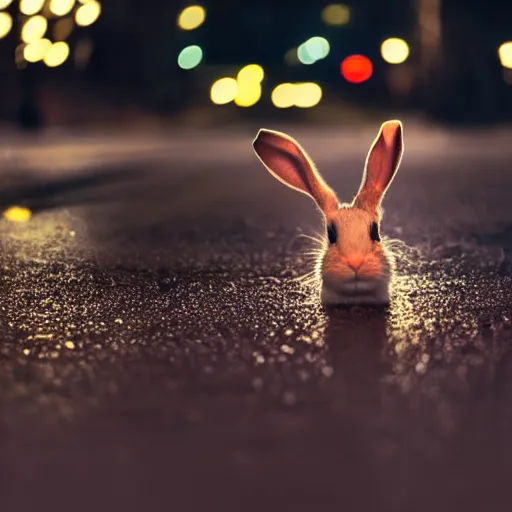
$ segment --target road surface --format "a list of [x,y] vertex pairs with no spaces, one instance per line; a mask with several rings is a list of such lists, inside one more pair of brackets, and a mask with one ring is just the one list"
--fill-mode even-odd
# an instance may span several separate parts
[[[5,135],[1,143],[1,209],[17,203],[32,208],[33,218],[24,224],[0,220],[0,326],[0,501],[2,512],[62,511],[284,511],[510,511],[510,478],[512,467],[512,143],[512,131],[452,133],[412,122],[405,123],[405,159],[386,199],[383,232],[395,241],[399,264],[390,312],[368,310],[322,310],[310,286],[299,279],[313,264],[304,255],[313,242],[301,235],[315,233],[321,225],[313,204],[306,197],[286,189],[266,173],[251,152],[253,129],[131,136],[56,134],[34,140]],[[348,201],[357,189],[367,149],[378,127],[356,127],[353,132],[286,127],[303,143],[340,196]]]

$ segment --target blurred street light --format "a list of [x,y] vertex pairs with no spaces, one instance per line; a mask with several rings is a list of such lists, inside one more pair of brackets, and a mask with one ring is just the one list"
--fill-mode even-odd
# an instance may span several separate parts
[[294,93],[295,85],[291,83],[282,83],[275,87],[271,95],[271,100],[275,107],[280,108],[291,108],[294,104]]
[[186,47],[182,49],[178,56],[178,64],[180,68],[187,70],[192,69],[198,66],[202,60],[203,56],[203,52],[200,46],[195,45],[191,45]]
[[21,13],[30,16],[35,14],[39,12],[44,7],[45,0],[20,0],[19,9]]
[[501,65],[505,68],[512,69],[512,41],[508,41],[503,43],[499,48],[498,52]]
[[23,56],[27,62],[34,63],[43,60],[45,56],[51,48],[53,43],[48,39],[39,39],[25,46],[23,50]]
[[215,104],[220,105],[224,105],[229,103],[233,101],[237,95],[238,89],[238,84],[236,79],[229,77],[225,77],[218,80],[213,84],[211,88],[210,95],[211,101]]
[[304,83],[296,85],[295,89],[294,102],[296,107],[303,108],[311,108],[317,105],[321,101],[322,97],[322,89],[318,84],[314,83]]
[[49,67],[56,67],[62,65],[67,59],[70,53],[70,49],[68,44],[64,41],[60,41],[52,44],[52,45],[44,57],[44,63]]
[[348,6],[343,4],[332,4],[325,7],[322,11],[321,17],[324,23],[328,25],[337,25],[339,26],[348,24],[350,20],[350,10]]
[[261,98],[262,94],[262,87],[260,83],[256,82],[243,82],[238,84],[238,88],[236,96],[234,100],[235,104],[240,107],[251,107],[255,105]]
[[340,67],[341,74],[347,81],[352,83],[357,84],[367,81],[373,75],[373,66],[371,61],[369,58],[362,55],[352,55],[343,60]]
[[330,51],[330,45],[326,38],[316,36],[309,39],[298,47],[297,52],[297,56],[300,62],[307,65],[313,64],[317,61],[326,58]]
[[264,72],[263,68],[259,65],[255,64],[251,64],[242,68],[237,75],[237,79],[238,83],[245,82],[252,82],[261,83],[264,78]]
[[13,25],[13,21],[11,15],[8,13],[4,12],[0,12],[0,38],[4,38],[11,30]]
[[[59,66],[67,60],[71,49],[64,41],[71,33],[75,25],[71,17],[63,18],[75,9],[74,18],[77,25],[85,27],[94,23],[99,17],[101,13],[101,3],[97,0],[80,0],[77,6],[75,0],[48,0],[47,6],[50,11],[42,11],[45,5],[45,0],[19,0],[19,16],[16,21],[21,26],[20,37],[22,44],[17,47],[15,54],[15,61],[18,67],[23,67],[28,63],[43,61],[49,67]],[[14,21],[8,12],[0,11],[0,38],[4,37],[12,30]],[[47,35],[49,20],[52,16],[59,18],[53,24],[52,36],[54,40],[54,45]],[[0,0],[0,9],[4,9],[11,4],[11,0]]]
[[46,32],[48,25],[47,19],[40,15],[35,15],[37,16],[30,17],[25,23],[22,28],[21,34],[21,38],[24,43],[31,43],[35,41],[43,38]]
[[[76,26],[87,27],[96,22],[101,13],[101,3],[97,0],[38,0],[19,0],[18,11],[13,19],[8,12],[2,10],[12,5],[12,0],[0,0],[0,38],[7,36],[13,29],[16,22],[16,33],[19,38],[19,42],[15,47],[14,60],[19,72],[19,89],[20,99],[18,107],[18,120],[22,127],[29,129],[40,128],[42,120],[38,104],[38,87],[39,83],[37,67],[26,65],[42,62],[49,68],[54,68],[62,65],[68,60],[71,50],[66,40]],[[83,66],[84,59],[76,59],[76,67]]]
[[204,23],[206,16],[206,11],[202,6],[198,5],[193,5],[187,7],[179,14],[177,23],[180,28],[187,31],[196,29]]
[[384,41],[381,46],[381,56],[387,63],[392,64],[400,64],[406,61],[409,55],[409,46],[405,40],[398,38],[389,38]]
[[82,26],[89,26],[93,24],[99,17],[101,13],[101,4],[95,0],[91,0],[78,8],[75,14],[75,18],[77,25]]
[[67,15],[73,8],[76,0],[51,0],[49,6],[50,12],[57,16],[62,16]]
[[322,89],[318,84],[310,82],[305,83],[282,83],[275,87],[271,95],[271,100],[274,106],[281,109],[294,107],[305,108],[311,108],[317,105],[322,100]]

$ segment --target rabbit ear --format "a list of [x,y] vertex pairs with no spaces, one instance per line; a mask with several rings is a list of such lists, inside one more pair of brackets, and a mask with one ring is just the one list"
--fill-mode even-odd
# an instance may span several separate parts
[[355,204],[359,207],[372,210],[378,209],[386,192],[398,169],[403,153],[403,146],[402,125],[400,121],[394,120],[383,123],[377,136],[370,149],[366,162],[365,169],[361,185],[358,193],[355,199]]
[[280,181],[294,189],[307,194],[313,198],[324,213],[339,207],[339,201],[335,193],[324,181],[307,154],[297,142],[286,134],[271,130],[261,129],[253,142],[253,147],[258,157],[270,173]]

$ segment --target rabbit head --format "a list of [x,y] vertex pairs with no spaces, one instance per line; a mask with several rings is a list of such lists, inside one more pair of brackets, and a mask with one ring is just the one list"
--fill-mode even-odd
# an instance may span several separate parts
[[359,191],[351,203],[341,203],[333,190],[326,184],[312,161],[299,143],[286,134],[261,128],[253,143],[254,150],[263,164],[272,175],[288,186],[312,197],[323,214],[325,238],[324,248],[319,264],[322,280],[321,298],[326,305],[347,304],[387,305],[389,301],[389,282],[392,271],[392,257],[381,240],[380,225],[382,214],[381,202],[395,175],[401,161],[403,150],[402,123],[395,120],[383,123],[369,151]]

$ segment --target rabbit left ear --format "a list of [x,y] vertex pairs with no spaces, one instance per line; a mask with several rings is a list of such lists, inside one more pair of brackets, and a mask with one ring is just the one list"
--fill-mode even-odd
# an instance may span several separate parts
[[393,120],[383,123],[378,134],[369,151],[362,182],[354,202],[358,207],[366,209],[375,210],[379,208],[383,198],[397,171],[403,154],[403,144],[402,125],[400,121]]
[[313,198],[323,213],[326,214],[330,211],[338,209],[339,201],[333,190],[326,184],[310,158],[298,142],[288,135],[273,130],[261,129],[254,140],[253,145],[254,150],[260,160],[270,173],[280,181],[293,189],[306,194]]

